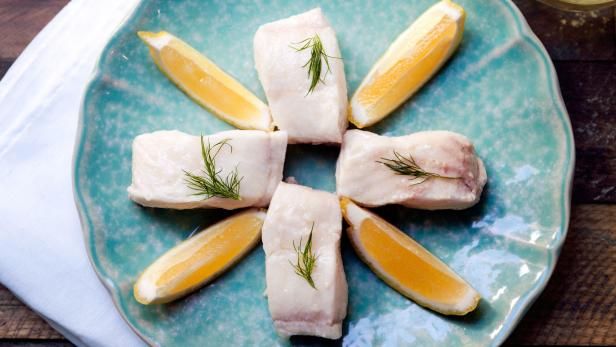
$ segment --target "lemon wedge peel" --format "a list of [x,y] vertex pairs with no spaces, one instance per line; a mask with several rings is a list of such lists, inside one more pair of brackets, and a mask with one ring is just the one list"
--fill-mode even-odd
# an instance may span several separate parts
[[349,121],[359,128],[363,128],[374,124],[387,116],[422,87],[440,68],[451,56],[460,44],[463,34],[466,14],[462,7],[448,0],[443,0],[430,8],[425,12],[391,44],[385,53],[372,68],[364,79],[351,99],[349,109]]
[[265,217],[265,212],[260,209],[252,208],[229,217],[203,230],[169,250],[150,265],[140,276],[134,286],[134,298],[143,305],[166,303],[183,296],[208,283],[234,265],[259,243],[261,235],[261,230]]
[[194,101],[208,110],[219,118],[240,129],[252,129],[268,131],[273,130],[273,125],[268,106],[231,76],[226,73],[210,60],[183,41],[169,33],[164,31],[158,33],[139,31],[138,36],[150,48],[150,55],[161,72]]
[[480,300],[479,293],[445,264],[420,245],[394,226],[346,198],[341,198],[341,206],[343,215],[349,226],[347,233],[354,249],[358,255],[378,277],[401,294],[414,301],[420,305],[445,315],[465,315],[476,308]]

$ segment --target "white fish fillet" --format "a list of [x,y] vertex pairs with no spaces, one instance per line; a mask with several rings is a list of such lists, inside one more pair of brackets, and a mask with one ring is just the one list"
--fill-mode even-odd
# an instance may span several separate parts
[[254,52],[256,68],[267,97],[273,119],[279,129],[287,131],[289,136],[289,143],[340,143],[344,132],[347,127],[347,105],[348,101],[344,68],[342,59],[329,58],[330,71],[326,73],[327,67],[323,59],[321,77],[324,83],[320,82],[312,92],[307,94],[310,84],[307,67],[303,67],[310,58],[310,48],[299,52],[295,48],[299,42],[318,34],[323,44],[326,54],[332,57],[341,57],[335,33],[319,7],[304,13],[281,20],[262,25],[257,31],[254,38]]
[[[476,155],[473,145],[465,136],[447,131],[426,131],[398,137],[387,137],[360,130],[351,130],[346,132],[337,164],[336,175],[337,191],[338,195],[347,197],[364,206],[372,207],[390,204],[400,204],[408,207],[431,210],[446,209],[464,209],[472,206],[478,202],[487,179],[484,164]],[[393,158],[394,151],[407,158],[410,154],[421,169],[444,176],[461,177],[456,179],[430,178],[419,184],[404,175],[399,175],[381,163],[382,158]]]
[[[340,243],[342,220],[338,197],[333,194],[298,185],[281,182],[275,192],[266,216],[262,231],[263,246],[266,254],[266,277],[269,308],[277,331],[281,336],[302,335],[311,335],[334,339],[341,337],[342,321],[346,315],[348,290],[340,252]],[[297,275],[291,263],[296,264],[298,256],[292,244],[305,246],[313,223],[312,250],[317,257],[316,264],[312,276],[316,290],[310,286],[306,279]]]
[[127,188],[130,199],[144,206],[177,209],[204,208],[213,208],[234,209],[251,206],[268,206],[275,189],[282,178],[287,142],[287,132],[266,132],[254,130],[235,130],[221,132],[204,137],[204,142],[213,145],[225,139],[229,139],[228,144],[232,146],[232,152],[228,146],[221,149],[215,160],[216,169],[222,170],[219,175],[224,178],[237,167],[238,176],[242,178],[239,189],[241,200],[214,197],[204,200],[204,196],[194,196],[195,191],[186,186],[184,170],[202,176],[203,162],[201,151],[200,137],[174,131],[158,131],[137,136],[133,141],[132,176],[132,184]]

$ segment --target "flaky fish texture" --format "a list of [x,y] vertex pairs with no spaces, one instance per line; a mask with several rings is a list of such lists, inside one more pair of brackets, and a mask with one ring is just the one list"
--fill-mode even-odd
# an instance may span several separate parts
[[[338,198],[333,194],[298,185],[281,182],[275,192],[262,229],[262,239],[266,257],[266,274],[268,305],[277,332],[282,336],[301,335],[311,335],[334,339],[341,337],[343,320],[347,311],[348,290],[340,252],[340,243],[342,219]],[[297,274],[293,265],[298,263],[298,254],[296,248],[303,250],[308,240],[312,229],[312,243],[311,252],[316,258],[311,278],[314,284],[314,289],[307,279]]]
[[282,178],[287,142],[287,132],[268,132],[253,130],[232,130],[204,136],[204,144],[212,146],[225,140],[227,145],[222,146],[215,158],[215,165],[219,176],[223,179],[236,170],[239,180],[239,200],[217,197],[208,198],[202,195],[195,195],[196,191],[187,186],[185,171],[197,175],[203,175],[204,162],[202,155],[200,137],[174,131],[158,131],[137,136],[132,143],[132,184],[127,188],[130,199],[143,206],[178,209],[211,208],[235,209],[251,206],[263,207],[268,205],[275,189]]
[[[430,210],[449,209],[459,210],[473,206],[478,202],[487,179],[487,175],[483,162],[476,154],[473,144],[463,135],[447,131],[425,131],[397,137],[381,136],[370,132],[358,130],[346,131],[337,164],[336,175],[337,191],[338,195],[347,197],[364,206],[373,207],[391,204],[398,204],[413,208]],[[395,153],[406,159],[412,158],[421,169],[427,172],[451,178],[432,177],[428,178],[417,178],[399,174],[382,163],[390,159],[396,159]]]
[[[257,72],[265,92],[274,122],[279,129],[287,131],[289,136],[289,143],[340,143],[344,132],[347,127],[347,105],[348,101],[344,67],[335,33],[319,7],[307,12],[284,19],[265,24],[258,28],[254,38],[254,55]],[[309,92],[311,81],[306,64],[310,59],[311,49],[297,50],[306,40],[315,36],[319,37],[328,56],[329,68],[323,56],[321,60],[322,68],[320,76],[321,80],[311,92]]]

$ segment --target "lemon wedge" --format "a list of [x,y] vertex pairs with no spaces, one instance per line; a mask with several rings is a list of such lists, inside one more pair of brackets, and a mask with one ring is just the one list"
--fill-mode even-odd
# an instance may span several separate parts
[[478,304],[480,296],[472,287],[446,265],[411,238],[395,227],[374,214],[358,206],[346,198],[342,198],[341,205],[344,217],[350,226],[347,230],[352,245],[359,257],[384,281],[403,295],[423,306],[445,315],[464,315],[474,310]]
[[207,228],[171,249],[149,266],[141,275],[134,286],[134,296],[137,301],[143,304],[155,304],[169,302],[190,292],[209,282],[234,264],[253,248],[260,241],[261,229],[266,213],[258,209],[249,209],[221,221]]
[[157,33],[139,31],[138,35],[147,45],[150,49],[151,56],[158,67],[163,73],[191,98],[221,119],[241,129],[273,130],[273,126],[268,106],[232,77],[226,73],[207,58],[186,43],[167,32],[162,31]]
[[394,41],[385,53],[377,62],[364,79],[353,96],[350,103],[349,121],[360,128],[372,125],[384,118],[418,90],[443,64],[452,54],[458,46],[461,40],[464,28],[465,14],[464,9],[451,1],[445,0],[434,5],[425,12],[407,29]]

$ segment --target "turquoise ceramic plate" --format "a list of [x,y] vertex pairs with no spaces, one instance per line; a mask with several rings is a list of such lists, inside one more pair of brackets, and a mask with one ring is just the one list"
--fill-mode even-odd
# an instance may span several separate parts
[[[369,130],[391,136],[429,129],[449,129],[470,137],[487,166],[490,181],[479,205],[463,212],[427,212],[395,207],[382,208],[377,211],[419,241],[469,281],[484,297],[478,310],[466,318],[448,318],[421,308],[380,282],[355,255],[343,239],[343,258],[349,286],[349,309],[342,340],[334,343],[349,346],[392,345],[497,345],[505,339],[548,281],[565,237],[568,223],[571,175],[574,161],[573,141],[568,117],[560,96],[555,73],[547,54],[511,2],[460,0],[468,14],[464,39],[457,54],[430,83],[393,115]],[[109,290],[122,316],[149,344],[166,346],[322,344],[324,340],[295,338],[288,341],[276,337],[264,297],[264,253],[260,247],[214,283],[173,304],[145,307],[133,300],[132,286],[139,273],[163,252],[187,237],[191,231],[228,215],[220,210],[176,211],[138,207],[127,198],[126,188],[131,181],[131,141],[137,134],[162,129],[175,129],[194,134],[211,133],[231,128],[192,102],[158,71],[135,32],[166,30],[186,40],[264,99],[253,64],[252,36],[260,24],[301,12],[319,5],[312,1],[238,1],[143,1],[104,50],[95,76],[86,92],[75,158],[75,191],[85,233],[86,245],[94,267]],[[350,0],[320,4],[338,33],[350,92],[354,91],[363,76],[395,37],[434,2],[427,0],[381,2],[377,1]],[[334,192],[334,166],[338,149],[333,147],[290,146],[284,175],[293,176],[302,184]]]

